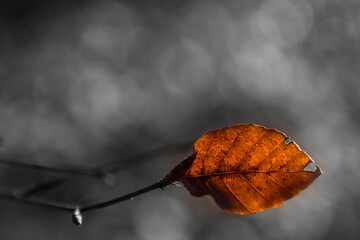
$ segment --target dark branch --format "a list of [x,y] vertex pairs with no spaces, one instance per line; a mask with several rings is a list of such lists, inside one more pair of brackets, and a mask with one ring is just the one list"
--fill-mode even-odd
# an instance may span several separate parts
[[23,187],[14,190],[13,192],[15,196],[22,198],[27,198],[31,196],[32,195],[38,194],[45,191],[51,190],[63,184],[66,180],[66,179],[61,178],[63,179],[55,179],[47,181],[39,181],[31,182]]
[[85,170],[64,169],[63,169],[51,167],[48,167],[31,164],[22,163],[16,161],[18,160],[14,160],[6,158],[0,157],[0,164],[30,169],[30,170],[43,171],[55,173],[65,174],[78,175],[90,176],[94,177],[98,177],[103,174],[101,174],[98,172],[91,171]]
[[48,200],[44,201],[38,201],[26,198],[19,197],[9,194],[0,194],[0,198],[3,200],[11,202],[23,203],[40,207],[45,208],[61,210],[69,212],[72,212],[77,207],[72,205],[63,204],[52,202]]
[[163,180],[161,180],[149,186],[133,192],[104,202],[98,203],[84,207],[77,206],[68,204],[61,204],[56,202],[52,202],[48,200],[46,201],[42,201],[36,200],[18,195],[4,194],[0,194],[0,198],[7,201],[25,203],[36,206],[49,208],[68,211],[72,212],[77,209],[81,209],[81,212],[86,212],[103,208],[119,203],[123,201],[132,199],[137,196],[159,188],[164,188],[165,186]]
[[135,197],[145,193],[159,188],[163,188],[164,186],[162,181],[160,181],[158,182],[153,184],[149,186],[136,191],[122,196],[117,198],[113,199],[103,202],[92,205],[87,206],[82,208],[81,209],[82,212],[86,212],[103,208],[119,203],[123,201],[129,200],[134,198]]
[[[81,225],[82,221],[82,217],[81,212],[87,212],[103,208],[128,200],[132,199],[135,197],[159,188],[162,189],[173,182],[168,176],[163,179],[149,186],[119,197],[106,201],[83,207],[78,205],[63,203],[47,200],[40,200],[31,196],[43,191],[50,190],[58,186],[63,183],[64,179],[60,179],[44,182],[35,182],[23,189],[15,189],[12,194],[0,194],[0,199],[13,202],[23,203],[31,205],[70,212],[72,212],[72,219],[77,225]],[[113,173],[117,172],[126,168],[135,166],[143,162],[143,159],[152,159],[156,155],[164,153],[175,152],[183,149],[189,145],[188,143],[180,145],[174,145],[155,149],[121,161],[121,165],[117,164],[106,164],[101,167],[99,171],[78,170],[68,169],[63,169],[27,164],[18,162],[14,159],[5,158],[0,156],[0,164],[30,169],[30,170],[43,171],[62,174],[68,174],[88,176],[99,178],[106,183],[109,176]]]

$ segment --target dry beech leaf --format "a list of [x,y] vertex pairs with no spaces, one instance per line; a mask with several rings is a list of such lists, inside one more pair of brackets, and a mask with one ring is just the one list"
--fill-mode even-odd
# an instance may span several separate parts
[[243,124],[223,128],[205,133],[194,145],[194,154],[181,163],[170,172],[164,180],[165,185],[180,180],[193,196],[211,195],[219,206],[226,211],[241,214],[249,214],[256,213],[265,209],[279,206],[285,201],[297,195],[314,181],[322,173],[320,169],[305,152],[300,149],[297,145],[282,133],[274,129],[268,129],[262,126],[251,124]]

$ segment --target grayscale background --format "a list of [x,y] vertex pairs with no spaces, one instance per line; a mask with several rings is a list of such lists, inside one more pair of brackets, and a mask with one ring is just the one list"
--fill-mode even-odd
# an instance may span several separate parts
[[281,130],[291,137],[320,165],[324,174],[296,198],[289,200],[280,207],[249,216],[229,214],[218,208],[210,197],[197,198],[190,196],[186,188],[171,186],[164,190],[156,190],[129,201],[85,215],[84,225],[79,228],[73,225],[67,213],[0,199],[0,239],[88,239],[195,240],[242,239],[360,239],[360,78],[360,0],[222,0],[182,1],[178,0],[124,1],[9,0],[0,2],[0,155],[2,159],[29,164],[67,169],[100,169],[105,165],[113,165],[121,170],[107,179],[113,186],[106,186],[101,180],[83,176],[49,173],[0,164],[0,193],[11,194],[38,181],[63,177],[67,180],[63,186],[40,194],[42,199],[67,203],[91,203],[121,195],[156,182],[192,152],[191,144],[206,131],[238,123],[255,123]]

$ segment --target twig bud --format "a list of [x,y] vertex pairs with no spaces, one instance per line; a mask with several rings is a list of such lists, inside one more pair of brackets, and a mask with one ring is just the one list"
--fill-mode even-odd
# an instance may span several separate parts
[[79,207],[76,207],[71,217],[72,220],[75,225],[80,226],[82,224],[83,220],[83,218],[81,214],[80,209]]

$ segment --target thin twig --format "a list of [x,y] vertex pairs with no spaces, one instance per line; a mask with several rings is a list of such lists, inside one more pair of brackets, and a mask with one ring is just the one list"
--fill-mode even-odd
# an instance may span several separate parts
[[20,188],[13,190],[13,194],[18,197],[23,198],[28,198],[32,195],[38,194],[42,192],[52,190],[65,183],[66,179],[62,178],[60,179],[55,179],[47,181],[39,181],[31,182]]
[[24,203],[31,205],[53,209],[61,210],[69,212],[73,212],[76,207],[76,206],[65,204],[61,204],[53,202],[51,202],[48,200],[46,200],[46,202],[41,201],[37,201],[25,198],[17,197],[13,195],[9,194],[0,194],[0,198],[3,200],[11,202]]
[[107,207],[118,203],[123,201],[132,199],[135,197],[158,188],[164,188],[164,183],[161,181],[159,181],[149,186],[133,192],[107,201],[98,203],[84,207],[75,206],[75,205],[55,203],[48,200],[46,202],[42,201],[35,200],[28,198],[20,196],[13,195],[7,194],[0,194],[0,199],[1,199],[13,202],[14,201],[42,207],[68,211],[72,212],[77,209],[81,209],[81,212],[87,212]]
[[32,164],[28,164],[14,161],[10,159],[6,158],[0,157],[0,164],[19,167],[24,168],[30,169],[31,170],[44,171],[56,173],[64,174],[81,175],[94,177],[98,177],[102,175],[101,173],[93,171],[83,170],[66,169],[62,169],[58,168],[41,166]]
[[[0,199],[15,202],[24,203],[41,207],[60,210],[68,212],[72,212],[72,218],[75,224],[81,225],[82,221],[81,212],[87,212],[103,208],[128,200],[132,199],[135,197],[159,188],[163,188],[171,183],[172,179],[169,179],[167,175],[165,178],[151,185],[128,194],[106,201],[82,207],[78,205],[74,205],[63,203],[59,203],[54,201],[34,199],[35,198],[29,196],[41,191],[51,189],[62,183],[62,180],[52,181],[34,185],[29,188],[22,191],[18,191],[18,195],[14,190],[12,194],[0,194]],[[179,148],[179,144],[173,146],[164,147],[146,152],[148,153],[139,154],[136,158],[132,157],[126,159],[124,165],[112,164],[107,164],[102,166],[99,171],[78,170],[54,168],[22,163],[20,162],[15,162],[8,158],[0,157],[0,164],[25,168],[40,171],[44,171],[63,174],[70,174],[87,176],[99,178],[104,178],[109,174],[113,173],[138,164],[142,162],[137,159],[151,156],[161,154],[167,149],[169,153],[169,148],[173,148],[173,151]],[[182,144],[180,148],[184,148],[188,144]]]
[[161,180],[149,186],[133,192],[107,201],[91,205],[84,207],[81,208],[81,212],[86,212],[95,210],[107,207],[111,205],[113,205],[123,201],[132,199],[137,196],[145,193],[159,188],[163,188],[164,186]]

